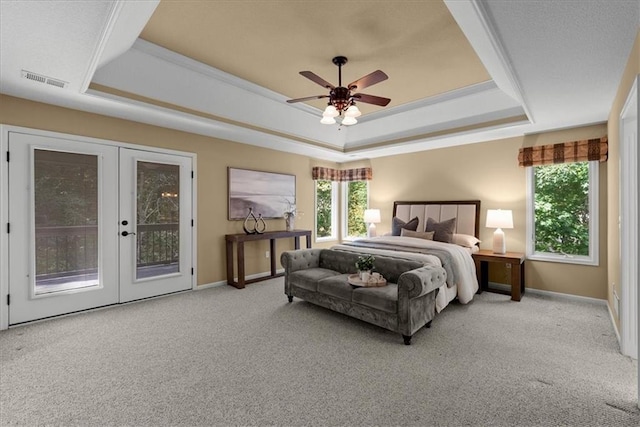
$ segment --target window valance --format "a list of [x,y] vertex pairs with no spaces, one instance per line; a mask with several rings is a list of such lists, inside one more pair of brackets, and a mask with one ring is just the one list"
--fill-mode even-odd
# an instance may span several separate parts
[[340,170],[323,167],[312,167],[312,178],[316,180],[345,181],[353,181],[372,180],[372,171],[371,167]]
[[607,160],[608,154],[608,138],[606,136],[599,138],[539,146],[520,148],[518,156],[519,166],[523,167],[586,161],[598,161],[603,162]]

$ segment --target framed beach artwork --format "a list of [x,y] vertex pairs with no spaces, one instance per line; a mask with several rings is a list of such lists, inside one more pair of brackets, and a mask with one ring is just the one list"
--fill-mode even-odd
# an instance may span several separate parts
[[228,220],[244,220],[247,216],[251,207],[257,217],[260,213],[264,219],[283,218],[285,212],[290,211],[292,206],[295,206],[296,198],[296,176],[292,175],[243,169],[228,167],[228,193],[229,197],[228,204]]

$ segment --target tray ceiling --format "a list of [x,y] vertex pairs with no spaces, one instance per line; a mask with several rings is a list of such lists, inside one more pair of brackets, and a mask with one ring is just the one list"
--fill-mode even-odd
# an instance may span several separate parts
[[[389,76],[388,80],[362,91],[392,99],[389,108],[486,81],[491,78],[444,3],[440,1],[397,1],[390,2],[334,1],[305,1],[285,2],[279,1],[249,2],[245,1],[175,2],[161,1],[139,37],[145,40],[291,98],[325,94],[327,90],[299,75],[299,71],[310,70],[337,86],[339,72],[330,59],[341,54],[350,60],[343,68],[343,85],[380,68]],[[383,108],[359,103],[362,113],[378,111]],[[316,100],[308,103],[322,109],[326,100]]]
[[[339,162],[480,142],[513,136],[605,122],[639,28],[640,6],[637,0],[594,0],[580,4],[558,1],[448,0],[402,1],[213,1],[103,0],[99,2],[52,1],[1,1],[0,8],[0,93],[66,107]],[[364,114],[355,127],[319,124],[323,100],[287,105],[286,99],[325,93],[323,88],[297,74],[307,69],[335,84],[338,73],[330,58],[344,54],[350,61],[343,69],[343,84],[381,68],[390,78],[363,91],[393,100],[384,108],[358,103]],[[44,77],[41,81],[23,78],[25,71]]]

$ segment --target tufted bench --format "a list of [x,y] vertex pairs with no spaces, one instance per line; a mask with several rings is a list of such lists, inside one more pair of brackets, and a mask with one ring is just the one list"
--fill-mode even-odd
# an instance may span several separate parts
[[348,283],[348,275],[358,273],[355,264],[361,253],[332,249],[302,249],[282,252],[281,262],[285,270],[285,293],[291,303],[294,296],[307,301],[402,334],[405,344],[409,345],[413,334],[423,326],[429,327],[435,314],[435,300],[438,288],[446,282],[446,271],[440,266],[425,266],[419,261],[395,257],[375,255],[375,270],[387,278],[388,286],[378,287],[356,287]]

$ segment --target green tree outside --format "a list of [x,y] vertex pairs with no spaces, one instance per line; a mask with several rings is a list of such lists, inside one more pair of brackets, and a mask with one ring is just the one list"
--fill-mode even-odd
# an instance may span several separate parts
[[589,167],[588,162],[579,162],[535,167],[534,171],[535,189],[534,207],[535,229],[535,251],[589,256]]
[[317,221],[316,237],[330,237],[332,234],[331,224],[332,220],[332,181],[326,180],[316,180],[317,207],[316,205],[317,213]]
[[347,204],[348,202],[347,211],[348,215],[347,224],[347,235],[351,237],[362,237],[367,235],[367,228],[364,222],[364,212],[367,207],[368,201],[368,188],[367,181],[352,181],[348,183]]

